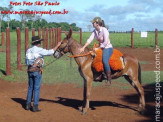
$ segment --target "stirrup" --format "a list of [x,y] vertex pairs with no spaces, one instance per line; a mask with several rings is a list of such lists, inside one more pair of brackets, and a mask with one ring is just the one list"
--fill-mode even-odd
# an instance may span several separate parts
[[100,75],[93,80],[97,81],[102,81],[103,74],[100,74]]

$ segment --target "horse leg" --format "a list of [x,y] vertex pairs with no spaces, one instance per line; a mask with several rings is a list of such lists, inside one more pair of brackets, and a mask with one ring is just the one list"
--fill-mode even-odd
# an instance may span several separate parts
[[83,97],[83,104],[80,108],[79,106],[79,112],[80,110],[83,114],[87,114],[86,113],[89,108],[89,102],[91,91],[93,79],[93,74],[90,67],[89,66],[85,68],[79,68],[80,75],[83,77],[84,81]]
[[90,78],[88,78],[88,79],[84,81],[84,91],[83,95],[84,99],[83,100],[82,113],[85,114],[86,114],[86,113],[89,108],[89,104],[90,100],[89,102],[90,98],[91,90],[93,80]]
[[132,78],[129,76],[125,76],[125,79],[129,81],[131,85],[135,88],[138,93],[139,97],[139,109],[141,112],[145,110],[145,103],[144,90],[139,81],[137,78]]

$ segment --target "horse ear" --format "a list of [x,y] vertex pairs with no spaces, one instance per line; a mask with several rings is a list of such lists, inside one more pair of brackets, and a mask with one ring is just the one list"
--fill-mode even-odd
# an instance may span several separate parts
[[67,39],[70,39],[72,35],[72,29],[71,27],[67,36]]
[[68,36],[68,32],[65,32],[65,35]]

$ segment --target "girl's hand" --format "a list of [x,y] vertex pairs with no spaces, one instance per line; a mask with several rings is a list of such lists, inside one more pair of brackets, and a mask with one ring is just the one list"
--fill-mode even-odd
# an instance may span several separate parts
[[79,53],[85,52],[84,51],[84,49],[86,48],[83,47],[79,49]]
[[93,48],[93,51],[95,52],[100,48]]

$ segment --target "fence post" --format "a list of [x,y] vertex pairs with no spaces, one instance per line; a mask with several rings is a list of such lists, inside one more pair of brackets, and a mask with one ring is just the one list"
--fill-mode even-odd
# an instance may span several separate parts
[[158,45],[158,31],[159,30],[155,29],[155,49]]
[[41,37],[41,28],[39,26],[38,31],[38,35],[40,39]]
[[32,28],[32,37],[35,36],[35,28]]
[[19,27],[16,28],[17,36],[17,69],[21,69],[21,32]]
[[54,46],[56,46],[57,42],[57,37],[58,33],[57,35],[58,31],[57,33],[58,29],[56,27],[55,29],[55,41]]
[[60,40],[61,42],[61,28],[60,26],[57,30],[59,31],[57,33],[58,37],[57,44]]
[[10,50],[10,30],[8,26],[6,29],[6,75],[11,75],[11,63]]
[[52,28],[52,49],[54,46],[54,34],[55,30],[56,29]]
[[134,42],[133,38],[134,28],[132,28],[131,35],[131,48],[134,48]]
[[46,49],[48,49],[48,28],[46,28]]
[[25,30],[25,55],[26,53],[26,52],[29,47],[29,40],[28,27],[26,27]]
[[51,32],[51,27],[49,30],[49,50],[52,46],[51,39],[52,41]]
[[5,34],[6,33],[2,32],[1,39],[1,46],[4,46]]
[[45,28],[43,26],[42,30],[42,34],[43,42],[43,48],[46,48],[46,44],[45,35]]
[[80,44],[82,44],[82,28],[80,28]]

